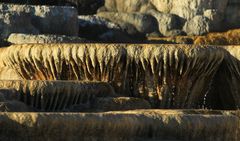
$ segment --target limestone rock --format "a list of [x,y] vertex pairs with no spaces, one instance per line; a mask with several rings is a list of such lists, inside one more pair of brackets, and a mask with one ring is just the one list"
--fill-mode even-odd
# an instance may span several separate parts
[[0,5],[1,10],[0,11],[0,38],[5,39],[12,33],[27,33],[38,34],[39,32],[39,30],[35,27],[32,25],[31,21],[30,17],[29,19],[30,14],[22,12],[17,13],[11,12],[7,12],[3,11],[4,6],[2,5]]
[[210,20],[210,31],[221,31],[225,29],[224,27],[223,29],[223,25],[224,15],[218,12],[217,10],[213,9],[209,9],[205,11],[204,10],[204,14],[202,14]]
[[79,36],[89,39],[105,42],[125,42],[130,41],[132,40],[129,35],[131,33],[127,31],[125,31],[124,27],[117,24],[109,21],[103,18],[99,17],[95,15],[90,15],[88,16],[78,16],[79,24],[79,31],[80,35]]
[[127,110],[144,109],[150,109],[151,107],[151,106],[146,100],[138,98],[128,97],[118,97],[114,98],[109,97],[105,98],[97,98],[93,104],[92,110],[93,109],[97,111],[114,111]]
[[12,43],[13,44],[18,44],[35,43],[84,43],[89,42],[85,39],[73,36],[57,35],[46,35],[42,34],[34,35],[30,34],[12,33],[8,38],[8,42]]
[[138,13],[132,13],[108,12],[102,12],[97,14],[99,16],[107,19],[111,21],[111,22],[118,23],[123,23],[121,22],[127,23],[132,25],[136,28],[138,32],[145,34],[150,33],[158,30],[158,25],[156,19],[149,15],[142,14]]
[[157,19],[159,28],[159,32],[165,36],[174,36],[174,34],[169,34],[169,33],[171,30],[182,29],[183,25],[182,26],[183,20],[181,18],[176,15],[164,13],[159,12],[155,10],[149,10],[147,13],[151,15]]
[[78,11],[78,13],[82,15],[82,14],[86,15],[95,14],[98,8],[104,5],[104,1],[102,0],[49,0],[51,1],[45,0],[0,0],[0,2],[5,3],[19,4],[36,5],[44,5],[61,6],[74,6]]
[[228,0],[152,0],[152,4],[156,7],[157,10],[161,12],[175,14],[185,19],[189,20],[198,15],[203,15],[204,11],[208,9],[216,9],[220,14],[224,14],[227,6]]
[[149,101],[153,106],[161,108],[199,108],[203,106],[205,93],[210,87],[209,83],[214,75],[224,56],[224,52],[218,48],[210,46],[171,45],[161,45],[151,44],[147,45],[139,44],[87,44],[88,45],[80,44],[37,44],[33,45],[16,45],[6,48],[2,48],[0,52],[0,56],[5,66],[15,69],[23,79],[58,80],[85,80],[109,82],[114,88],[117,93],[121,95],[136,97],[141,97]]
[[136,12],[141,12],[143,13],[147,11],[145,10],[152,9],[149,7],[152,7],[151,2],[148,0],[105,0],[105,5],[104,5],[107,11],[116,12],[125,12],[129,13]]
[[11,33],[25,33],[36,34],[40,33],[49,34],[60,34],[73,36],[78,35],[78,28],[77,13],[76,9],[75,9],[71,7],[56,7],[42,6],[20,5],[4,4],[0,4],[0,21],[1,25],[0,28],[1,32],[1,36],[5,38]]
[[189,21],[186,22],[183,29],[187,34],[188,35],[203,35],[209,32],[210,30],[210,20],[207,18],[203,16],[195,16],[194,18]]
[[8,67],[3,67],[5,66],[1,67],[0,68],[0,80],[19,80],[23,78],[13,69]]
[[102,82],[89,82],[67,81],[44,81],[14,80],[0,80],[0,88],[13,89],[17,91],[20,95],[18,100],[23,102],[29,106],[37,109],[41,111],[61,111],[69,108],[74,105],[79,104],[84,104],[89,102],[96,97],[115,96],[115,92],[109,84]]
[[195,110],[186,111],[188,110],[135,110],[131,111],[124,111],[96,113],[8,113],[10,112],[0,113],[0,122],[3,128],[0,128],[0,135],[2,140],[7,141],[13,140],[17,141],[28,140],[43,141],[41,140],[56,141],[76,141],[80,139],[83,141],[95,140],[108,141],[153,141],[155,140],[160,141],[177,141],[189,140],[194,141],[223,141],[221,140],[230,141],[235,141],[239,140],[239,119],[238,112],[208,111],[207,112]]

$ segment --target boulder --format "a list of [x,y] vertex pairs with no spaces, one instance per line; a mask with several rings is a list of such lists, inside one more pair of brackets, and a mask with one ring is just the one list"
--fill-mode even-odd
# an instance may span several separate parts
[[210,30],[210,20],[207,18],[203,16],[195,16],[194,18],[186,22],[183,28],[183,29],[187,34],[188,35],[203,35],[209,32]]
[[73,7],[77,8],[79,14],[89,15],[90,14],[95,14],[98,8],[104,5],[104,0],[0,0],[0,2],[6,3],[19,4],[37,5],[46,5],[63,6],[75,6]]
[[161,12],[175,14],[185,19],[189,20],[196,16],[197,15],[203,15],[203,12],[207,9],[215,9],[221,13],[221,14],[225,13],[225,10],[227,6],[228,0],[151,0],[153,5],[155,6],[157,10]]
[[18,44],[35,43],[79,43],[88,42],[88,41],[82,38],[73,36],[57,35],[46,35],[42,34],[38,35],[26,34],[16,33],[12,33],[8,38],[8,42],[12,43],[13,44]]
[[111,22],[118,23],[126,23],[134,26],[139,33],[145,34],[153,32],[158,30],[158,26],[157,22],[155,18],[149,15],[137,13],[130,13],[112,12],[100,12],[102,13],[98,13],[97,15],[111,21]]
[[181,29],[183,25],[184,21],[184,20],[177,16],[178,15],[164,13],[156,11],[157,10],[150,10],[146,13],[150,14],[157,19],[159,28],[159,32],[165,36],[170,36],[179,35],[177,34],[170,34],[172,33],[168,31],[176,29]]
[[150,0],[105,0],[105,4],[104,6],[106,10],[106,11],[119,12],[130,12],[128,13],[136,12],[140,12],[144,13],[149,9],[153,9],[151,8],[152,6]]
[[[23,12],[13,12],[0,10],[0,38],[5,39],[12,33],[27,33],[38,34],[40,33],[38,29],[36,27],[35,28],[31,22],[30,15],[30,14]],[[0,7],[2,6],[1,4]]]
[[0,5],[0,25],[1,37],[6,38],[12,33],[17,33],[44,34],[58,34],[69,35],[73,36],[78,35],[78,29],[77,12],[75,8],[69,7],[46,6],[39,6],[23,5],[1,4]]

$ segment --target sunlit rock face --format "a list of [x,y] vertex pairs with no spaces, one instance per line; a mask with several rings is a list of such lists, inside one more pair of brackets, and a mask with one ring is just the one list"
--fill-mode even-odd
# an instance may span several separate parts
[[202,108],[204,105],[204,99],[207,94],[209,88],[213,77],[224,57],[224,52],[215,47],[180,45],[157,45],[151,44],[147,45],[139,44],[138,45],[132,44],[50,44],[46,45],[42,44],[33,44],[31,45],[16,45],[6,48],[2,48],[1,59],[5,67],[13,68],[23,79],[38,80],[77,80],[98,81],[109,82],[118,94],[127,96],[140,97],[150,101],[153,107],[158,108]]
[[89,105],[90,101],[98,97],[115,96],[115,93],[113,89],[109,84],[102,82],[89,82],[67,81],[42,81],[34,80],[36,81],[26,80],[0,80],[0,88],[12,89],[18,92],[14,93],[16,98],[14,100],[22,101],[30,107],[35,109],[38,111],[67,111],[77,105],[80,109],[80,106]]
[[240,57],[240,46],[226,46],[221,48],[226,51],[224,59],[214,79],[213,83],[213,87],[210,93],[212,93],[208,99],[210,104],[208,108],[219,109],[239,109],[240,107]]

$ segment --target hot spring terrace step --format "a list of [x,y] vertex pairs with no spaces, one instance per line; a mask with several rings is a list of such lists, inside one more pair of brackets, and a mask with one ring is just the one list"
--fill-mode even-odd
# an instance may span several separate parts
[[0,113],[0,123],[2,128],[0,128],[0,140],[12,141],[33,140],[40,141],[44,140],[49,141],[96,141],[141,141],[145,140],[150,141],[197,141],[239,141],[240,124],[239,126],[240,116],[239,112],[229,111],[209,111],[187,110],[138,110],[134,111],[117,112],[95,113]]

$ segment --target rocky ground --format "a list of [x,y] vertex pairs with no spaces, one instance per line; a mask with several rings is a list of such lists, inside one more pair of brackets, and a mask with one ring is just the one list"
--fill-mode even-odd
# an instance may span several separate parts
[[[238,111],[240,106],[240,2],[236,0],[47,0],[0,0],[0,124],[4,127],[0,129],[0,140],[45,140],[49,141],[58,140],[88,140],[95,141],[99,140],[132,141],[202,141],[238,141],[240,137],[240,120]],[[178,110],[162,110],[164,109],[180,109]]]

